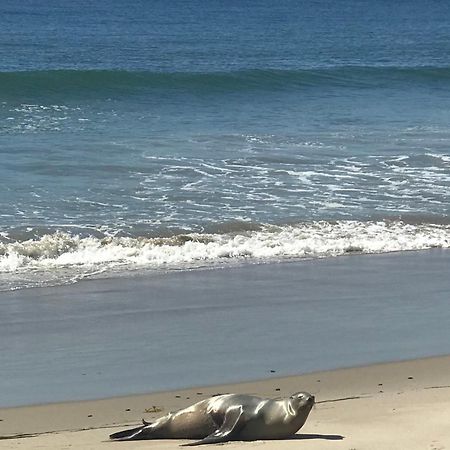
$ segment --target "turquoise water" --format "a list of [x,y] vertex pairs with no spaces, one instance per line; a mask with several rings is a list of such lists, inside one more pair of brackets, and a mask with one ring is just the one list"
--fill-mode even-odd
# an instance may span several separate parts
[[449,208],[450,202],[450,7],[446,1],[236,1],[142,2],[96,1],[43,1],[1,2],[0,15],[0,290],[73,282],[87,276],[111,276],[128,271],[190,268],[234,262],[329,256],[351,252],[380,252],[450,246]]

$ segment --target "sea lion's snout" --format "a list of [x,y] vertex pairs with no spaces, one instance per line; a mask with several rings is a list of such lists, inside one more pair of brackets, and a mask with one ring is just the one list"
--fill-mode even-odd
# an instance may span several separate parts
[[303,404],[304,404],[308,406],[313,407],[315,404],[315,396],[311,394],[305,393],[303,399]]

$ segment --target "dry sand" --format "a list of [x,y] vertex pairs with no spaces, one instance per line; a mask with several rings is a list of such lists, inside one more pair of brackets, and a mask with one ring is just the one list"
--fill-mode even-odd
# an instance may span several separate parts
[[176,449],[182,441],[159,440],[155,441],[115,442],[108,441],[108,434],[124,427],[137,424],[143,416],[147,421],[171,410],[175,410],[216,393],[233,392],[244,392],[273,397],[287,394],[300,390],[308,390],[316,395],[317,404],[300,433],[292,438],[284,441],[233,442],[225,444],[228,449],[241,448],[287,449],[291,448],[312,449],[361,450],[365,449],[440,450],[450,447],[450,356],[445,356],[346,369],[252,382],[108,399],[3,409],[0,410],[0,449],[124,449]]

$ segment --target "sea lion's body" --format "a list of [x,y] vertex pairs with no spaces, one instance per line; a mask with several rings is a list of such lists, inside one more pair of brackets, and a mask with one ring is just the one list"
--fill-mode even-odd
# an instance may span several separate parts
[[235,440],[284,439],[295,434],[304,424],[314,403],[314,397],[307,393],[297,393],[287,398],[277,399],[265,399],[255,396],[236,394],[219,395],[199,402],[189,407],[162,417],[152,423],[145,423],[140,427],[112,434],[109,438],[119,440],[164,439],[196,439],[200,441],[186,445],[197,445]]

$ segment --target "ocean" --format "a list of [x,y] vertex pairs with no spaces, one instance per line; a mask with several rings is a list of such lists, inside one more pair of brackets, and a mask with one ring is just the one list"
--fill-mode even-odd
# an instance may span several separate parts
[[355,253],[376,253],[450,247],[450,4],[445,1],[330,0],[280,1],[261,0],[117,1],[2,0],[0,10],[0,291],[69,284],[87,278],[113,278],[127,275],[334,256]]

